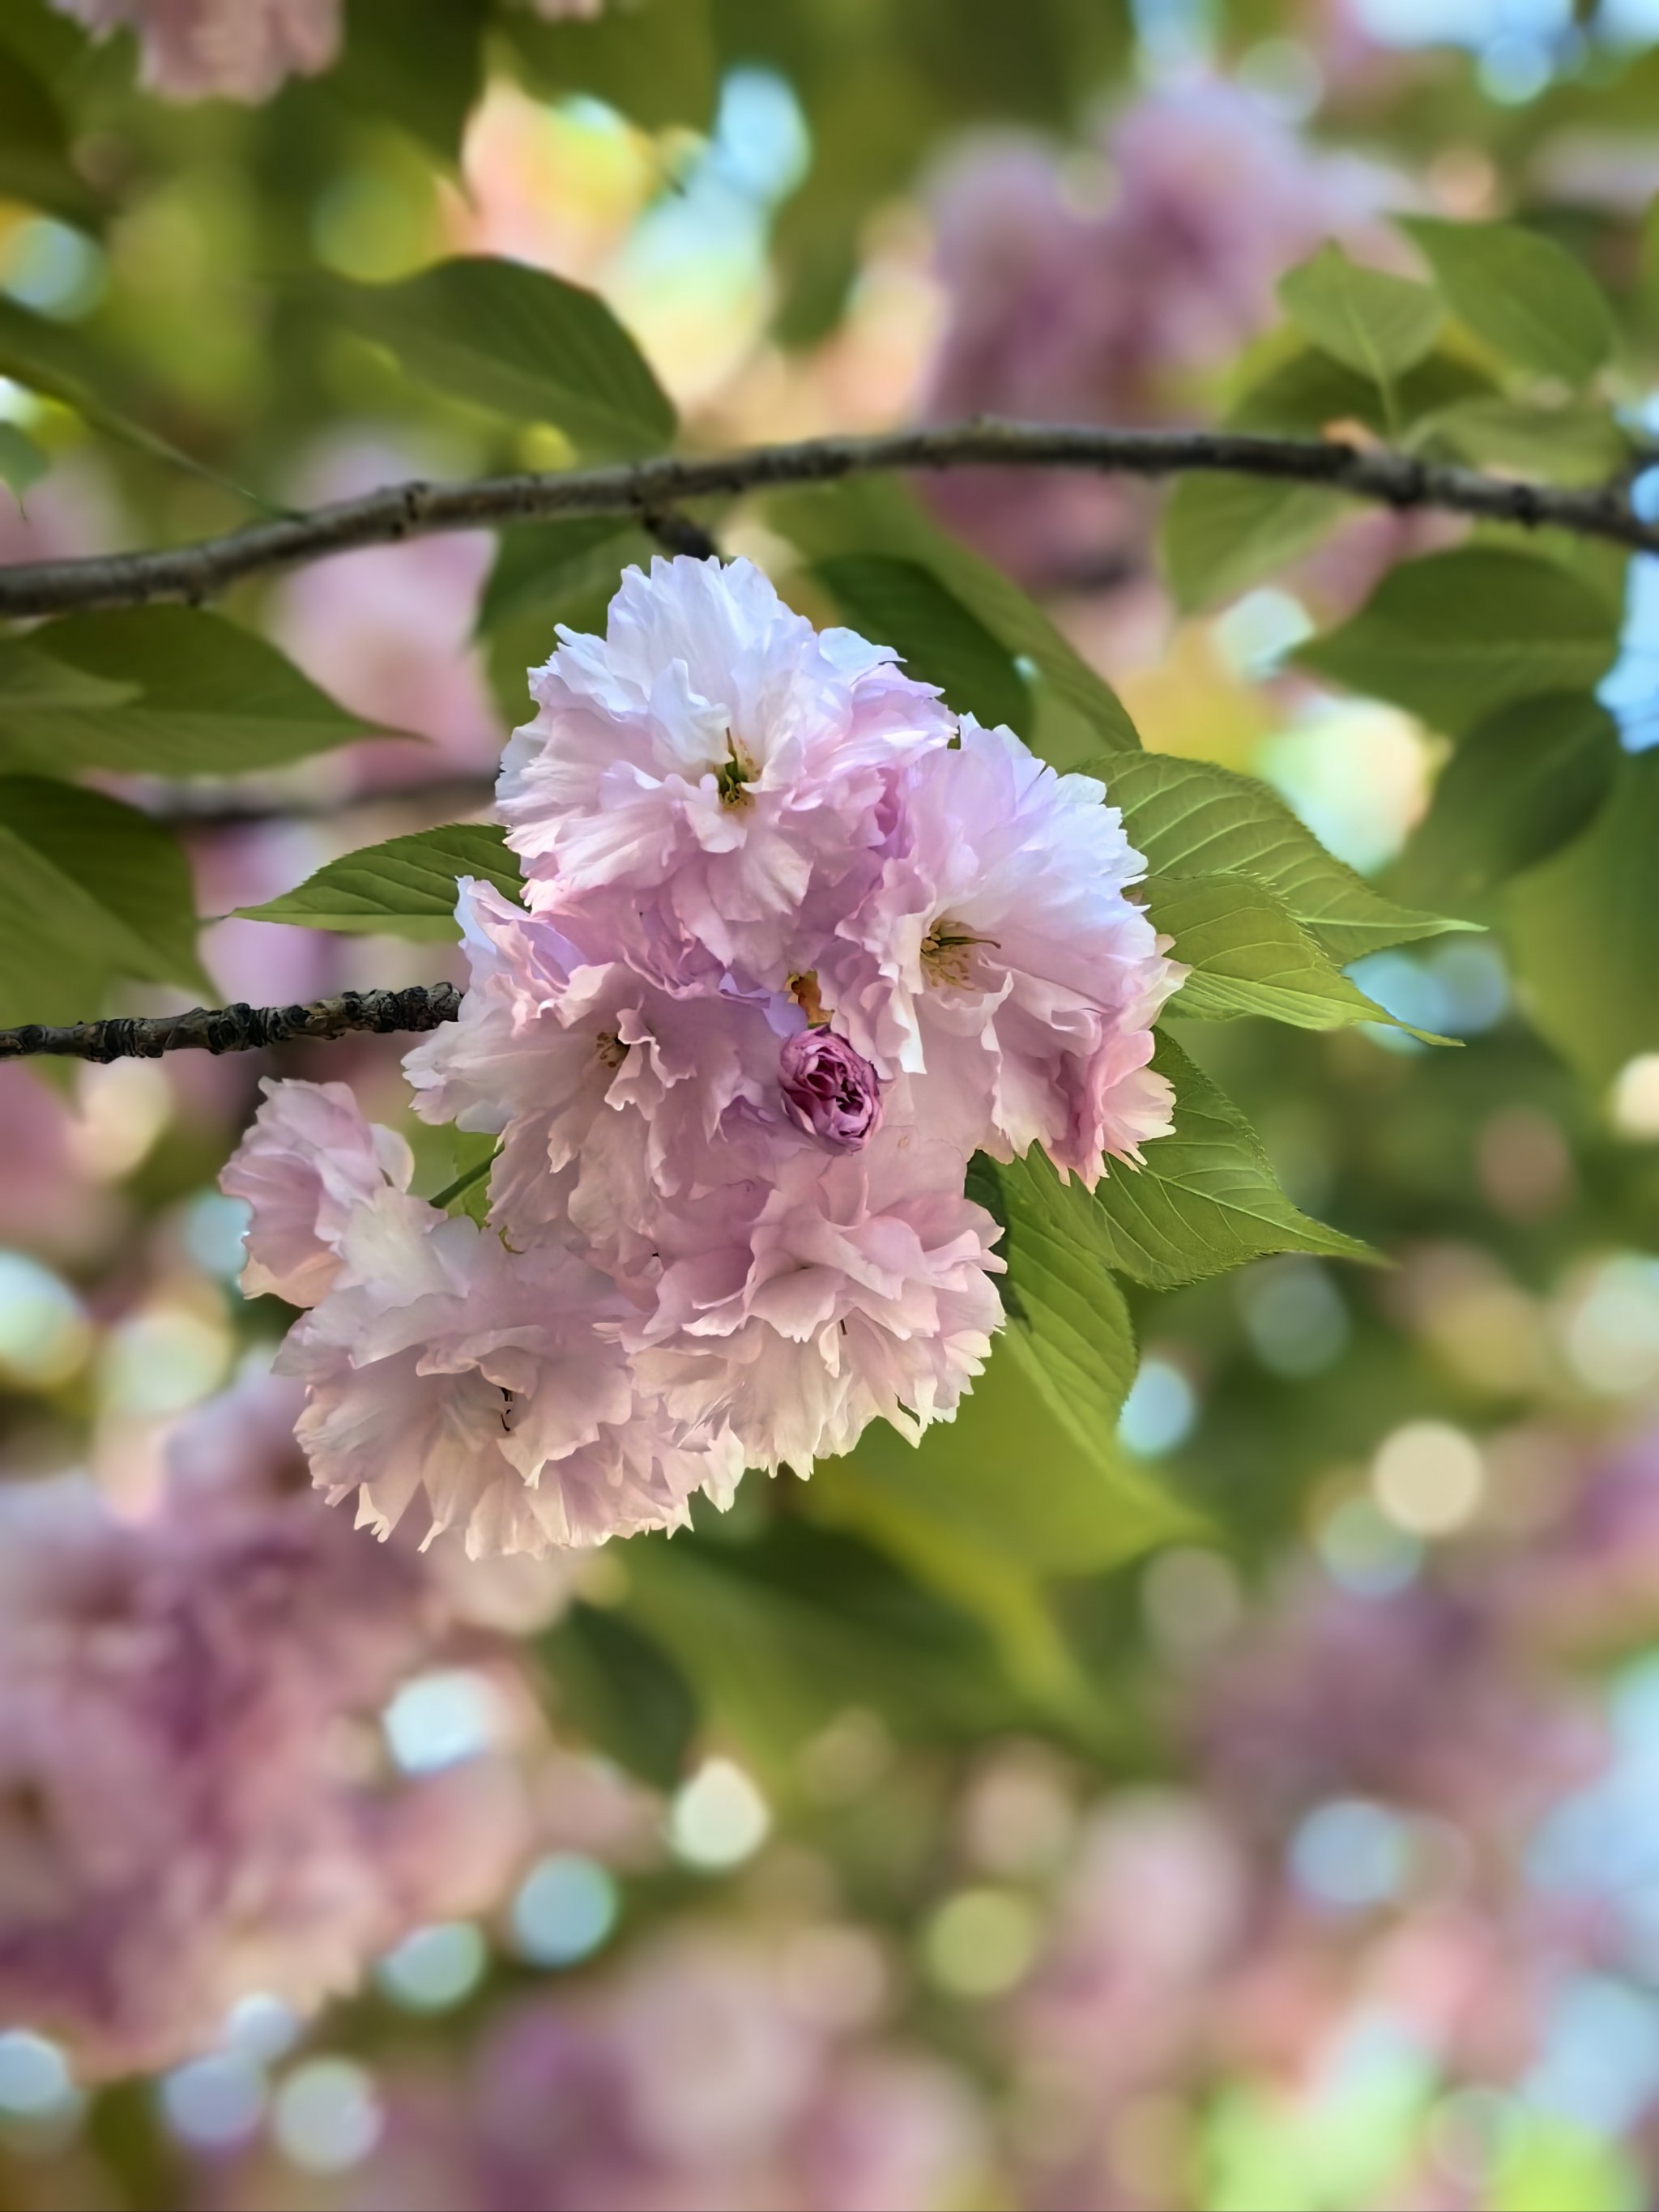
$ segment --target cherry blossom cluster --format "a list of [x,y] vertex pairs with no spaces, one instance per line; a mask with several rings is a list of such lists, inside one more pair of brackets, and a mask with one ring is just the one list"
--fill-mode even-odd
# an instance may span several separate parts
[[695,1492],[724,1504],[745,1467],[806,1473],[884,1418],[910,1439],[957,1410],[1001,1322],[996,1221],[963,1193],[975,1152],[1007,1160],[1036,1146],[1087,1186],[1170,1127],[1170,1088],[1151,1068],[1153,1018],[1182,975],[1129,891],[1143,868],[1098,781],[1046,768],[1012,732],[956,717],[884,649],[845,629],[815,630],[750,563],[677,559],[625,575],[603,638],[571,634],[531,680],[538,714],[507,748],[497,805],[523,872],[522,904],[489,882],[463,879],[458,911],[471,977],[459,1019],[406,1056],[418,1116],[497,1140],[484,1224],[413,1197],[409,1146],[364,1121],[343,1085],[276,1083],[223,1179],[252,1207],[246,1286],[307,1307],[278,1363],[308,1386],[299,1431],[318,1482],[385,1534],[423,1487],[434,1528],[460,1528],[473,1554],[579,1544],[683,1522]]

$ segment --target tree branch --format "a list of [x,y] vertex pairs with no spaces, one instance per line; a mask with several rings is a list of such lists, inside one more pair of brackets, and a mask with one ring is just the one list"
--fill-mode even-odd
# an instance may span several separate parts
[[214,1054],[254,1049],[300,1038],[335,1039],[356,1032],[383,1034],[428,1030],[459,1018],[462,994],[453,984],[440,983],[392,991],[349,992],[336,998],[283,1007],[255,1008],[245,1004],[154,1018],[102,1019],[58,1028],[34,1024],[0,1030],[0,1060],[43,1055],[68,1056],[101,1063],[128,1056],[156,1057],[173,1049],[202,1049]]
[[180,547],[0,568],[0,617],[25,617],[173,600],[200,603],[241,580],[353,549],[449,531],[568,516],[629,515],[660,532],[682,501],[787,485],[830,482],[876,471],[940,471],[984,465],[1072,470],[1158,477],[1203,471],[1322,485],[1367,502],[1398,508],[1431,508],[1530,527],[1547,526],[1659,553],[1659,528],[1636,515],[1622,485],[1582,489],[1534,485],[1330,440],[1290,439],[1217,431],[1137,431],[976,420],[968,423],[864,436],[822,437],[711,457],[665,457],[634,464],[561,473],[522,473],[442,486],[414,481]]

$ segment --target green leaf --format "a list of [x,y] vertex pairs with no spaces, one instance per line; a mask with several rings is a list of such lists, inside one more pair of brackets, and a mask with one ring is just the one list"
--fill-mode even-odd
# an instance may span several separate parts
[[97,202],[71,162],[66,122],[52,91],[20,54],[0,45],[0,193],[80,223],[96,216]]
[[1595,1085],[1607,1083],[1632,1056],[1659,1049],[1659,900],[1655,894],[1655,854],[1659,851],[1659,750],[1620,757],[1611,793],[1586,830],[1542,865],[1515,878],[1504,894],[1504,910],[1522,1006],[1543,1035]]
[[913,677],[938,686],[953,711],[972,713],[982,724],[1022,726],[1029,720],[1030,693],[1008,651],[927,568],[913,560],[868,553],[840,556],[817,562],[814,572],[837,601],[848,623],[872,641],[894,647]]
[[648,566],[656,546],[640,526],[611,518],[579,519],[515,526],[501,532],[497,556],[481,603],[477,629],[484,643],[492,690],[503,719],[516,726],[530,710],[527,672],[544,662],[556,646],[560,623],[579,631],[604,631],[606,610],[627,565]]
[[538,1653],[551,1674],[558,1716],[572,1723],[595,1748],[655,1788],[669,1791],[679,1782],[697,1722],[696,1698],[684,1673],[659,1641],[622,1613],[577,1601],[538,1642]]
[[1418,430],[1444,442],[1461,458],[1479,465],[1522,471],[1545,480],[1566,485],[1597,484],[1611,477],[1628,460],[1629,444],[1610,410],[1584,401],[1547,408],[1494,395],[1462,400],[1423,416]]
[[1279,295],[1291,318],[1316,347],[1386,390],[1430,352],[1443,320],[1443,308],[1429,287],[1352,263],[1334,242],[1306,263],[1287,273],[1279,282]]
[[378,126],[391,118],[453,167],[459,163],[463,130],[483,87],[483,48],[489,14],[484,0],[349,0],[338,58],[323,82],[328,95],[343,104],[365,122]]
[[481,878],[516,899],[523,885],[517,861],[505,846],[503,830],[492,825],[451,824],[358,849],[329,863],[292,891],[258,906],[236,910],[241,917],[357,934],[388,935],[420,942],[454,942],[458,934],[455,914],[458,879],[464,875]]
[[22,507],[25,493],[47,473],[51,464],[38,446],[14,424],[0,420],[0,482],[4,483]]
[[159,434],[127,410],[126,392],[131,374],[121,365],[110,361],[79,328],[35,313],[15,301],[0,296],[0,374],[40,395],[71,407],[89,425],[128,445],[245,497],[252,496]]
[[1301,665],[1349,688],[1401,705],[1443,731],[1455,733],[1509,700],[1540,692],[1594,689],[1618,649],[1618,611],[1594,587],[1550,561],[1506,550],[1477,545],[1437,554],[1392,568],[1359,612],[1332,633],[1302,646],[1293,657]]
[[163,776],[231,776],[278,767],[370,734],[264,639],[216,615],[185,608],[161,607],[66,617],[32,632],[26,644],[0,642],[0,765],[67,777],[88,768]]
[[1346,497],[1323,488],[1242,477],[1194,474],[1177,480],[1164,506],[1160,536],[1162,565],[1179,608],[1190,612],[1214,600],[1235,597],[1309,550],[1353,508]]
[[1137,1356],[1129,1313],[1109,1272],[1108,1247],[1090,1197],[1076,1182],[1062,1182],[1044,1155],[1034,1149],[1025,1158],[1005,1165],[977,1158],[970,1170],[969,1193],[994,1213],[1004,1229],[1000,1249],[1008,1268],[1002,1286],[1008,1322],[1007,1341],[1056,1419],[1073,1432],[1081,1449],[1097,1453],[1108,1445],[1136,1370]]
[[116,975],[177,985],[208,998],[214,988],[194,956],[195,915],[190,873],[183,854],[164,827],[106,796],[42,779],[0,775],[0,1022],[69,1021],[96,1016]]
[[1139,747],[1139,738],[1116,695],[1072,647],[1042,608],[999,571],[932,523],[902,486],[869,477],[857,483],[818,487],[775,495],[767,510],[775,527],[815,562],[856,553],[902,558],[920,563],[1018,661],[1029,662],[1034,678],[1036,725],[1019,732],[1053,766],[1069,769],[1103,744],[1119,750]]
[[1158,928],[1174,937],[1173,957],[1192,969],[1169,1011],[1194,1018],[1230,1019],[1255,1014],[1307,1030],[1327,1030],[1367,1021],[1401,1027],[1336,968],[1313,937],[1300,927],[1273,893],[1244,876],[1223,874],[1206,877],[1149,878],[1144,888],[1149,913]]
[[1364,1261],[1376,1258],[1370,1247],[1305,1215],[1288,1200],[1274,1176],[1265,1149],[1246,1117],[1170,1039],[1160,1035],[1152,1066],[1170,1079],[1176,1099],[1174,1133],[1147,1143],[1142,1169],[1115,1163],[1094,1194],[1104,1224],[1105,1248],[1116,1270],[1158,1290],[1197,1281],[1269,1254],[1295,1252]]
[[1583,830],[1605,801],[1614,782],[1621,754],[1616,726],[1605,708],[1589,693],[1559,693],[1516,701],[1483,720],[1464,738],[1439,776],[1428,815],[1413,837],[1401,866],[1406,879],[1433,886],[1436,895],[1453,901],[1474,897],[1543,860]]
[[508,12],[499,25],[537,90],[547,97],[583,94],[603,100],[647,131],[678,125],[705,132],[712,126],[718,85],[717,58],[707,0],[637,0],[637,5],[610,5],[587,19],[538,22],[528,8]]
[[1129,1464],[1115,1443],[1115,1420],[1137,1367],[1133,1329],[1123,1299],[1106,1267],[1109,1251],[1097,1211],[1079,1184],[1062,1184],[1044,1157],[1036,1153],[1003,1166],[979,1158],[969,1170],[969,1193],[998,1217],[1008,1271],[1001,1284],[1008,1322],[954,1423],[934,1425],[914,1448],[884,1424],[874,1424],[848,1457],[821,1463],[813,1474],[807,1509],[816,1516],[855,1530],[983,1622],[1022,1690],[1074,1725],[1097,1727],[1088,1690],[1053,1615],[1044,1585],[1051,1577],[1095,1573],[1152,1546],[1195,1531],[1196,1516]]
[[599,295],[538,270],[503,259],[476,257],[441,262],[401,283],[371,286],[334,278],[324,287],[324,296],[349,328],[389,349],[409,374],[461,400],[497,410],[516,421],[556,423],[586,450],[630,455],[660,451],[677,428],[674,410],[635,342]]
[[794,1757],[803,1742],[854,1705],[873,1712],[899,1737],[929,1743],[967,1740],[1017,1723],[1023,1711],[998,1666],[992,1641],[966,1613],[924,1590],[872,1547],[848,1534],[781,1517],[750,1542],[702,1531],[710,1516],[692,1533],[634,1537],[625,1547],[629,1615],[663,1644],[689,1677],[704,1709],[736,1737],[778,1790],[787,1790],[798,1773]]
[[1525,371],[1577,386],[1588,380],[1608,359],[1615,340],[1612,316],[1601,291],[1579,262],[1551,240],[1534,232],[1504,223],[1465,223],[1426,217],[1405,217],[1401,225],[1425,254],[1449,306],[1476,337]]
[[1289,913],[1339,963],[1465,926],[1435,915],[1413,911],[1383,896],[1328,851],[1268,786],[1211,763],[1170,755],[1139,752],[1109,756],[1085,764],[1107,784],[1108,802],[1121,809],[1127,833],[1153,872],[1165,878],[1243,875],[1273,892]]
[[[1310,349],[1277,363],[1247,388],[1226,415],[1227,428],[1268,434],[1319,434],[1328,424],[1358,421],[1381,434],[1391,429],[1381,388],[1370,378],[1348,370],[1322,351]],[[1395,416],[1403,425],[1464,400],[1492,393],[1492,382],[1465,362],[1443,353],[1434,353],[1400,379],[1394,393]]]

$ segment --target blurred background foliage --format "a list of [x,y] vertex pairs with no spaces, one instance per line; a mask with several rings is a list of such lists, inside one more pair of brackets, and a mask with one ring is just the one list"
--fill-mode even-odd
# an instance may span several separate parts
[[[732,1512],[474,1600],[478,1647],[427,1665],[386,1706],[380,1758],[405,1776],[507,1761],[530,1813],[496,1898],[416,1929],[318,2021],[250,1994],[211,2047],[156,2074],[91,2088],[38,2021],[0,2019],[0,2203],[20,2207],[823,2205],[1617,2208],[1651,2203],[1659,2168],[1659,936],[1654,564],[1601,546],[1345,508],[1324,493],[1193,478],[1161,502],[1136,486],[988,473],[732,503],[700,517],[816,617],[849,619],[1066,767],[1126,746],[1256,775],[1380,894],[1477,927],[1339,957],[1395,1026],[1179,1021],[1179,1042],[1260,1133],[1261,1172],[1222,1277],[1129,1269],[1121,1413],[1056,1406],[1005,1352],[958,1427],[743,1494]],[[669,399],[690,451],[975,413],[1352,433],[1568,484],[1622,478],[1645,501],[1659,343],[1659,15],[1644,0],[619,0],[583,21],[510,0],[347,0],[337,61],[252,103],[144,91],[131,31],[95,42],[40,0],[0,0],[0,560],[167,544],[404,477],[568,465],[660,441]],[[237,587],[222,611],[80,618],[0,641],[0,1020],[400,983],[448,973],[443,890],[385,929],[329,883],[328,929],[246,919],[349,852],[474,814],[556,622],[592,627],[647,533],[600,520],[428,539]],[[9,1478],[89,1473],[119,1514],[143,1515],[169,1454],[226,1388],[252,1389],[287,1314],[236,1295],[239,1219],[214,1182],[264,1067],[180,1057],[0,1076],[0,1424]],[[599,295],[631,337],[573,398],[498,279],[457,290],[453,258],[495,255]],[[284,1057],[396,1114],[395,1049],[362,1039]],[[1401,289],[1369,295],[1363,358],[1332,337],[1332,237]],[[412,1129],[427,1191],[466,1169],[445,1132]],[[0,1814],[0,1926],[27,1917],[15,1872]],[[1443,222],[1520,225],[1470,263]]]

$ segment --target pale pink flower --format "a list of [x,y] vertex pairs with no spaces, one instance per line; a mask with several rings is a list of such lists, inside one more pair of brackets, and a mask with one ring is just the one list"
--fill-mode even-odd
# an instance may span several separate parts
[[921,756],[902,778],[909,848],[887,862],[877,888],[842,927],[841,945],[820,963],[817,985],[839,1027],[881,1069],[925,1072],[916,1109],[929,1133],[1006,1158],[1041,1144],[1058,1167],[1094,1185],[1109,1156],[1139,1161],[1140,1145],[1170,1128],[1171,1089],[1150,1066],[1155,1017],[1185,975],[1127,892],[1145,872],[1100,781],[1081,775],[1057,775],[1006,729],[985,730],[964,716],[959,747]]
[[684,1523],[690,1493],[705,1485],[724,1499],[741,1470],[727,1444],[718,1452],[686,1443],[636,1384],[623,1351],[602,1324],[623,1315],[603,1278],[550,1243],[518,1255],[471,1221],[409,1201],[360,1208],[343,1241],[345,1279],[286,1340],[276,1364],[308,1386],[296,1432],[331,1504],[358,1492],[357,1523],[386,1535],[423,1489],[434,1534],[456,1527],[472,1556],[601,1542],[612,1534]]
[[341,0],[52,0],[60,12],[73,16],[99,37],[125,26],[137,33],[141,52],[140,82],[166,97],[185,101],[221,95],[248,103],[267,100],[289,74],[315,75],[332,65],[341,39]]
[[[463,878],[458,910],[471,972],[460,1018],[410,1052],[404,1060],[420,1116],[504,1137],[502,1152],[491,1177],[492,1216],[515,1245],[569,1220],[592,1241],[605,1244],[623,1231],[647,1234],[656,1194],[683,1192],[718,1139],[783,1127],[786,1112],[778,1076],[779,1043],[805,1020],[796,1004],[776,994],[670,994],[618,961],[586,962],[550,921],[526,914],[489,884]],[[728,1158],[716,1174],[730,1182],[742,1169]]]
[[342,1238],[358,1209],[386,1193],[406,1191],[414,1164],[407,1145],[394,1131],[366,1121],[350,1091],[343,1084],[264,1079],[266,1099],[221,1176],[226,1194],[247,1201],[252,1216],[246,1235],[248,1259],[240,1280],[247,1295],[273,1293],[296,1305],[312,1306],[328,1292],[340,1272]]
[[509,842],[525,863],[528,904],[555,917],[596,957],[623,957],[666,983],[686,984],[726,968],[742,985],[783,990],[793,970],[811,967],[825,927],[823,904],[888,842],[890,771],[905,756],[946,743],[952,726],[934,693],[895,668],[892,653],[841,629],[819,632],[787,608],[753,564],[680,558],[626,572],[602,640],[561,629],[562,647],[531,679],[538,715],[508,744],[498,793]]
[[836,1158],[808,1152],[781,1158],[756,1211],[745,1217],[726,1193],[663,1222],[659,1237],[663,1264],[653,1314],[635,1333],[640,1370],[679,1419],[732,1432],[749,1464],[809,1473],[814,1458],[848,1451],[872,1419],[884,1418],[913,1442],[933,1420],[950,1419],[983,1364],[1003,1313],[991,1275],[1005,1265],[991,1249],[1000,1232],[991,1215],[963,1196],[961,1155],[892,1124],[865,1151]]

